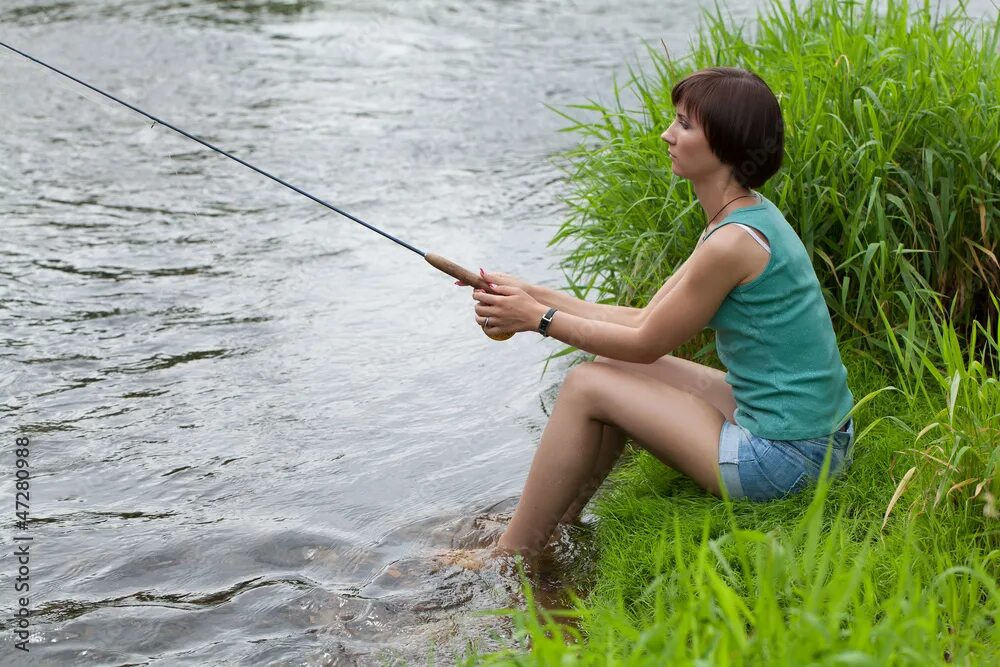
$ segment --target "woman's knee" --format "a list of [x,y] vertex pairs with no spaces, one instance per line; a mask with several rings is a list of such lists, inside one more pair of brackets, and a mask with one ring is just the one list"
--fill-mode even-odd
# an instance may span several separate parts
[[577,395],[592,395],[595,389],[599,387],[603,381],[606,381],[609,364],[601,362],[585,362],[572,367],[564,379],[560,392],[568,392]]

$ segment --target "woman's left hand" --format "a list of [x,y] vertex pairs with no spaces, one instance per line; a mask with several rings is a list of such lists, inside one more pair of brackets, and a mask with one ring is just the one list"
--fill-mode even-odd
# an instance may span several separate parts
[[490,334],[511,334],[524,331],[536,331],[542,316],[547,312],[548,308],[529,295],[522,288],[500,284],[491,287],[492,293],[477,289],[473,293],[473,298],[479,303],[475,306],[476,322],[481,326],[489,318],[488,324],[483,330]]

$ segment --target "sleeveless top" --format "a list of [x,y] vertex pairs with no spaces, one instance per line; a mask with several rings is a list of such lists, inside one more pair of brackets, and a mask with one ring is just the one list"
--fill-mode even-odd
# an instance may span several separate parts
[[734,286],[708,324],[716,333],[716,348],[720,360],[727,368],[726,381],[732,387],[737,407],[733,416],[738,424],[757,436],[777,440],[796,440],[827,436],[840,428],[854,404],[829,314],[818,279],[803,244],[777,207],[760,193],[760,203],[735,210],[704,236],[703,240],[727,224],[740,223],[764,233],[770,243],[770,258],[763,272],[748,283]]

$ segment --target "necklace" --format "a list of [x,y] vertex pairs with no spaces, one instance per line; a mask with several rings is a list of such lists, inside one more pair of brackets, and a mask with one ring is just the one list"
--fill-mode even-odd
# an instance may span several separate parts
[[742,198],[755,198],[754,195],[743,195],[733,199],[728,202],[706,223],[706,227],[711,224],[718,215],[728,206],[735,201]]
[[706,224],[706,231],[701,237],[700,243],[705,239],[709,232],[708,227],[721,212],[728,206],[735,201],[742,198],[755,197],[755,195],[742,195],[731,200],[724,205]]

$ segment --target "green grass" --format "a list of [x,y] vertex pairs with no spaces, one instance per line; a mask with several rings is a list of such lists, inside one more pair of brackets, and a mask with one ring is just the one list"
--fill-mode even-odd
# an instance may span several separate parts
[[[1000,514],[995,496],[1000,478],[1000,385],[977,358],[962,357],[951,325],[940,325],[946,364],[938,368],[925,357],[925,371],[913,377],[910,392],[886,383],[881,369],[864,355],[844,354],[858,401],[856,458],[847,476],[821,482],[803,494],[767,503],[717,500],[639,449],[616,469],[606,491],[595,501],[599,521],[594,538],[600,546],[597,585],[574,609],[582,631],[560,628],[548,614],[510,609],[519,639],[530,647],[469,658],[469,664],[776,665],[996,664],[1000,657]],[[1000,351],[995,334],[987,342],[996,354]],[[562,632],[578,635],[578,642],[565,642]]]
[[[855,463],[843,478],[825,480],[800,495],[767,503],[718,501],[641,449],[630,451],[594,501],[597,583],[573,609],[579,627],[561,627],[545,612],[509,609],[517,635],[510,649],[480,656],[471,646],[466,663],[488,665],[849,665],[1000,664],[1000,395],[997,321],[1000,266],[995,254],[1000,225],[1000,16],[991,23],[971,23],[962,6],[944,13],[927,3],[910,11],[905,2],[848,3],[820,0],[805,8],[774,1],[758,19],[755,35],[711,12],[684,59],[672,60],[650,48],[651,74],[634,69],[609,106],[594,102],[574,107],[587,121],[560,110],[582,143],[564,156],[570,214],[551,243],[576,242],[562,263],[568,289],[582,298],[596,288],[601,302],[643,306],[694,246],[703,218],[690,186],[672,175],[659,135],[669,122],[671,85],[688,73],[709,65],[742,65],[760,74],[780,96],[786,123],[786,166],[761,190],[784,211],[809,251],[834,321],[857,406]],[[710,334],[701,334],[676,353],[718,367]],[[638,99],[639,109],[625,108],[626,97]]]
[[[987,294],[1000,292],[1000,47],[1000,15],[991,23],[971,22],[961,5],[938,17],[929,3],[908,15],[906,1],[888,0],[881,9],[872,3],[849,3],[820,0],[801,10],[793,3],[773,2],[759,18],[756,40],[749,39],[746,26],[730,26],[720,14],[705,14],[706,27],[695,36],[689,54],[676,61],[650,47],[650,66],[643,70],[632,68],[625,87],[615,87],[610,105],[593,102],[555,111],[571,122],[564,130],[578,134],[582,143],[559,161],[572,189],[565,198],[570,214],[549,245],[573,241],[575,246],[560,263],[570,289],[581,299],[596,287],[601,302],[643,306],[692,248],[705,223],[689,183],[673,176],[661,135],[673,112],[669,95],[672,85],[693,70],[716,65],[744,66],[760,74],[780,98],[786,126],[784,168],[761,189],[787,216],[811,256],[832,314],[843,325],[842,340],[864,339],[864,346],[887,350],[881,335],[880,305],[891,321],[905,319],[910,299],[929,309],[936,291],[952,305],[958,326],[997,317]],[[638,109],[627,109],[625,98],[637,100]]]

